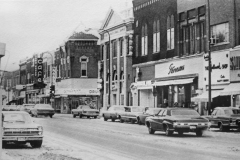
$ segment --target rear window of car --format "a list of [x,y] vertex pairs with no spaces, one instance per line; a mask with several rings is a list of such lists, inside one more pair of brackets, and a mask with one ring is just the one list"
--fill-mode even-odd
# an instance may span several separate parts
[[189,116],[187,115],[191,116],[189,115],[194,115],[199,116],[199,113],[197,111],[193,110],[172,110],[171,113],[171,115],[176,116],[181,115],[185,116],[183,115]]
[[26,114],[14,113],[6,113],[8,114],[4,114],[4,118],[3,120],[4,122],[13,123],[21,122],[26,123],[32,123],[31,117],[30,116]]
[[124,111],[126,110],[122,107],[115,107],[114,110],[117,111]]
[[47,104],[44,104],[40,105],[36,105],[36,108],[47,108],[45,109],[53,108],[49,105]]
[[234,109],[233,110],[227,109],[228,110],[224,110],[224,112],[226,115],[239,114],[240,114],[240,110]]

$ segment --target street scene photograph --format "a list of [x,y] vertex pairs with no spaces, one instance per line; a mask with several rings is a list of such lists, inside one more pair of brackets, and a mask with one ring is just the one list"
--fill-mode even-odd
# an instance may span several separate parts
[[0,160],[206,160],[240,160],[240,0],[0,0],[0,117],[1,121],[0,134]]

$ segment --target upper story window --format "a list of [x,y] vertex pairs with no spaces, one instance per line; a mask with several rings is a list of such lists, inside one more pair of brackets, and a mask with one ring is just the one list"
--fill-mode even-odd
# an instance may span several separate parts
[[154,20],[153,27],[153,52],[155,53],[160,51],[160,23],[159,19],[155,18]]
[[148,33],[147,32],[148,30],[146,22],[144,25],[143,23],[142,30],[141,35],[142,33],[141,37],[142,35],[142,42],[141,45],[142,43],[141,49],[142,47],[141,54],[142,52],[142,56],[144,56],[148,54]]
[[124,48],[122,47],[124,47],[123,43],[124,45],[123,41],[124,43],[123,39],[120,39],[119,44],[120,42],[120,56],[123,56]]
[[174,49],[174,16],[172,15],[170,16],[168,16],[167,21],[167,49],[169,50]]
[[223,24],[219,24],[217,25],[211,26],[211,43],[216,44],[227,42],[229,42],[229,23],[221,23]]
[[87,77],[87,69],[88,57],[84,56],[82,56],[81,58],[80,56],[81,70],[81,77]]
[[103,60],[104,60],[104,45],[102,45],[101,48],[101,55],[100,59]]
[[106,56],[108,60],[110,56],[109,44],[108,42],[106,45]]
[[115,39],[112,43],[112,46],[113,58],[116,57],[117,57],[117,41]]

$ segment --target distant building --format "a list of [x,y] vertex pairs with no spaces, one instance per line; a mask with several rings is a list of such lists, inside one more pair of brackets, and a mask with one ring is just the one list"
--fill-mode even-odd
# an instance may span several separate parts
[[94,35],[87,32],[79,32],[72,35],[65,44],[65,46],[60,46],[59,50],[55,52],[56,82],[55,82],[55,107],[62,113],[70,113],[71,109],[75,109],[80,105],[87,104],[94,108],[100,107],[99,100],[99,96],[100,94],[97,88],[98,66],[97,64],[99,60],[99,52],[98,37]]

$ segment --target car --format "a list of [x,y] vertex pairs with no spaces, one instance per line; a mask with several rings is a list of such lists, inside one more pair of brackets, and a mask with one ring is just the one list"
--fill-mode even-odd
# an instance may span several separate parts
[[18,111],[19,109],[18,110],[17,105],[4,105],[2,109],[4,111]]
[[158,113],[163,109],[161,108],[148,108],[146,111],[141,114],[139,114],[137,118],[138,120],[137,121],[139,125],[144,124],[145,124],[145,119],[150,116],[154,116],[158,115]]
[[118,120],[118,116],[120,112],[125,112],[125,108],[122,106],[114,105],[112,106],[105,111],[102,111],[102,115],[104,119],[104,121],[108,121],[106,120],[110,119],[114,122],[117,118]]
[[24,111],[30,114],[30,111],[33,107],[34,109],[35,104],[23,104],[19,106],[19,110],[22,111]]
[[7,146],[5,145],[10,142],[12,143],[19,144],[23,144],[30,143],[30,145],[34,148],[40,148],[42,144],[43,138],[43,128],[41,125],[34,123],[30,115],[27,113],[23,111],[3,111],[2,113],[3,119],[2,117],[3,124],[2,122],[3,127],[2,138],[3,146]]
[[138,121],[137,117],[144,112],[147,107],[137,106],[129,106],[125,107],[125,112],[123,112],[119,113],[118,119],[119,118],[121,123],[126,122],[124,121],[128,122],[131,122],[133,124]]
[[211,128],[219,128],[220,131],[228,131],[229,129],[236,128],[240,129],[240,109],[233,107],[216,107],[213,111],[211,115],[209,116],[205,116],[211,123],[210,129]]
[[32,108],[30,110],[30,115],[33,117],[38,117],[38,115],[50,116],[48,117],[52,118],[55,113],[54,109],[52,108],[50,104],[37,104]]
[[147,117],[145,121],[147,121],[145,123],[148,129],[149,134],[154,134],[156,130],[157,131],[164,131],[167,136],[171,136],[174,132],[178,132],[179,135],[182,135],[184,133],[191,132],[195,132],[198,137],[199,135],[199,137],[203,135],[203,131],[208,129],[209,127],[209,122],[207,118],[201,117],[197,111],[193,109],[187,108],[165,108],[161,110],[161,111],[157,116],[151,117]]
[[79,118],[85,117],[84,116],[88,118],[92,117],[97,118],[99,115],[99,111],[96,109],[92,109],[90,106],[86,105],[80,105],[76,108],[78,109],[72,109],[71,113],[72,113],[74,119],[76,116],[79,116]]

